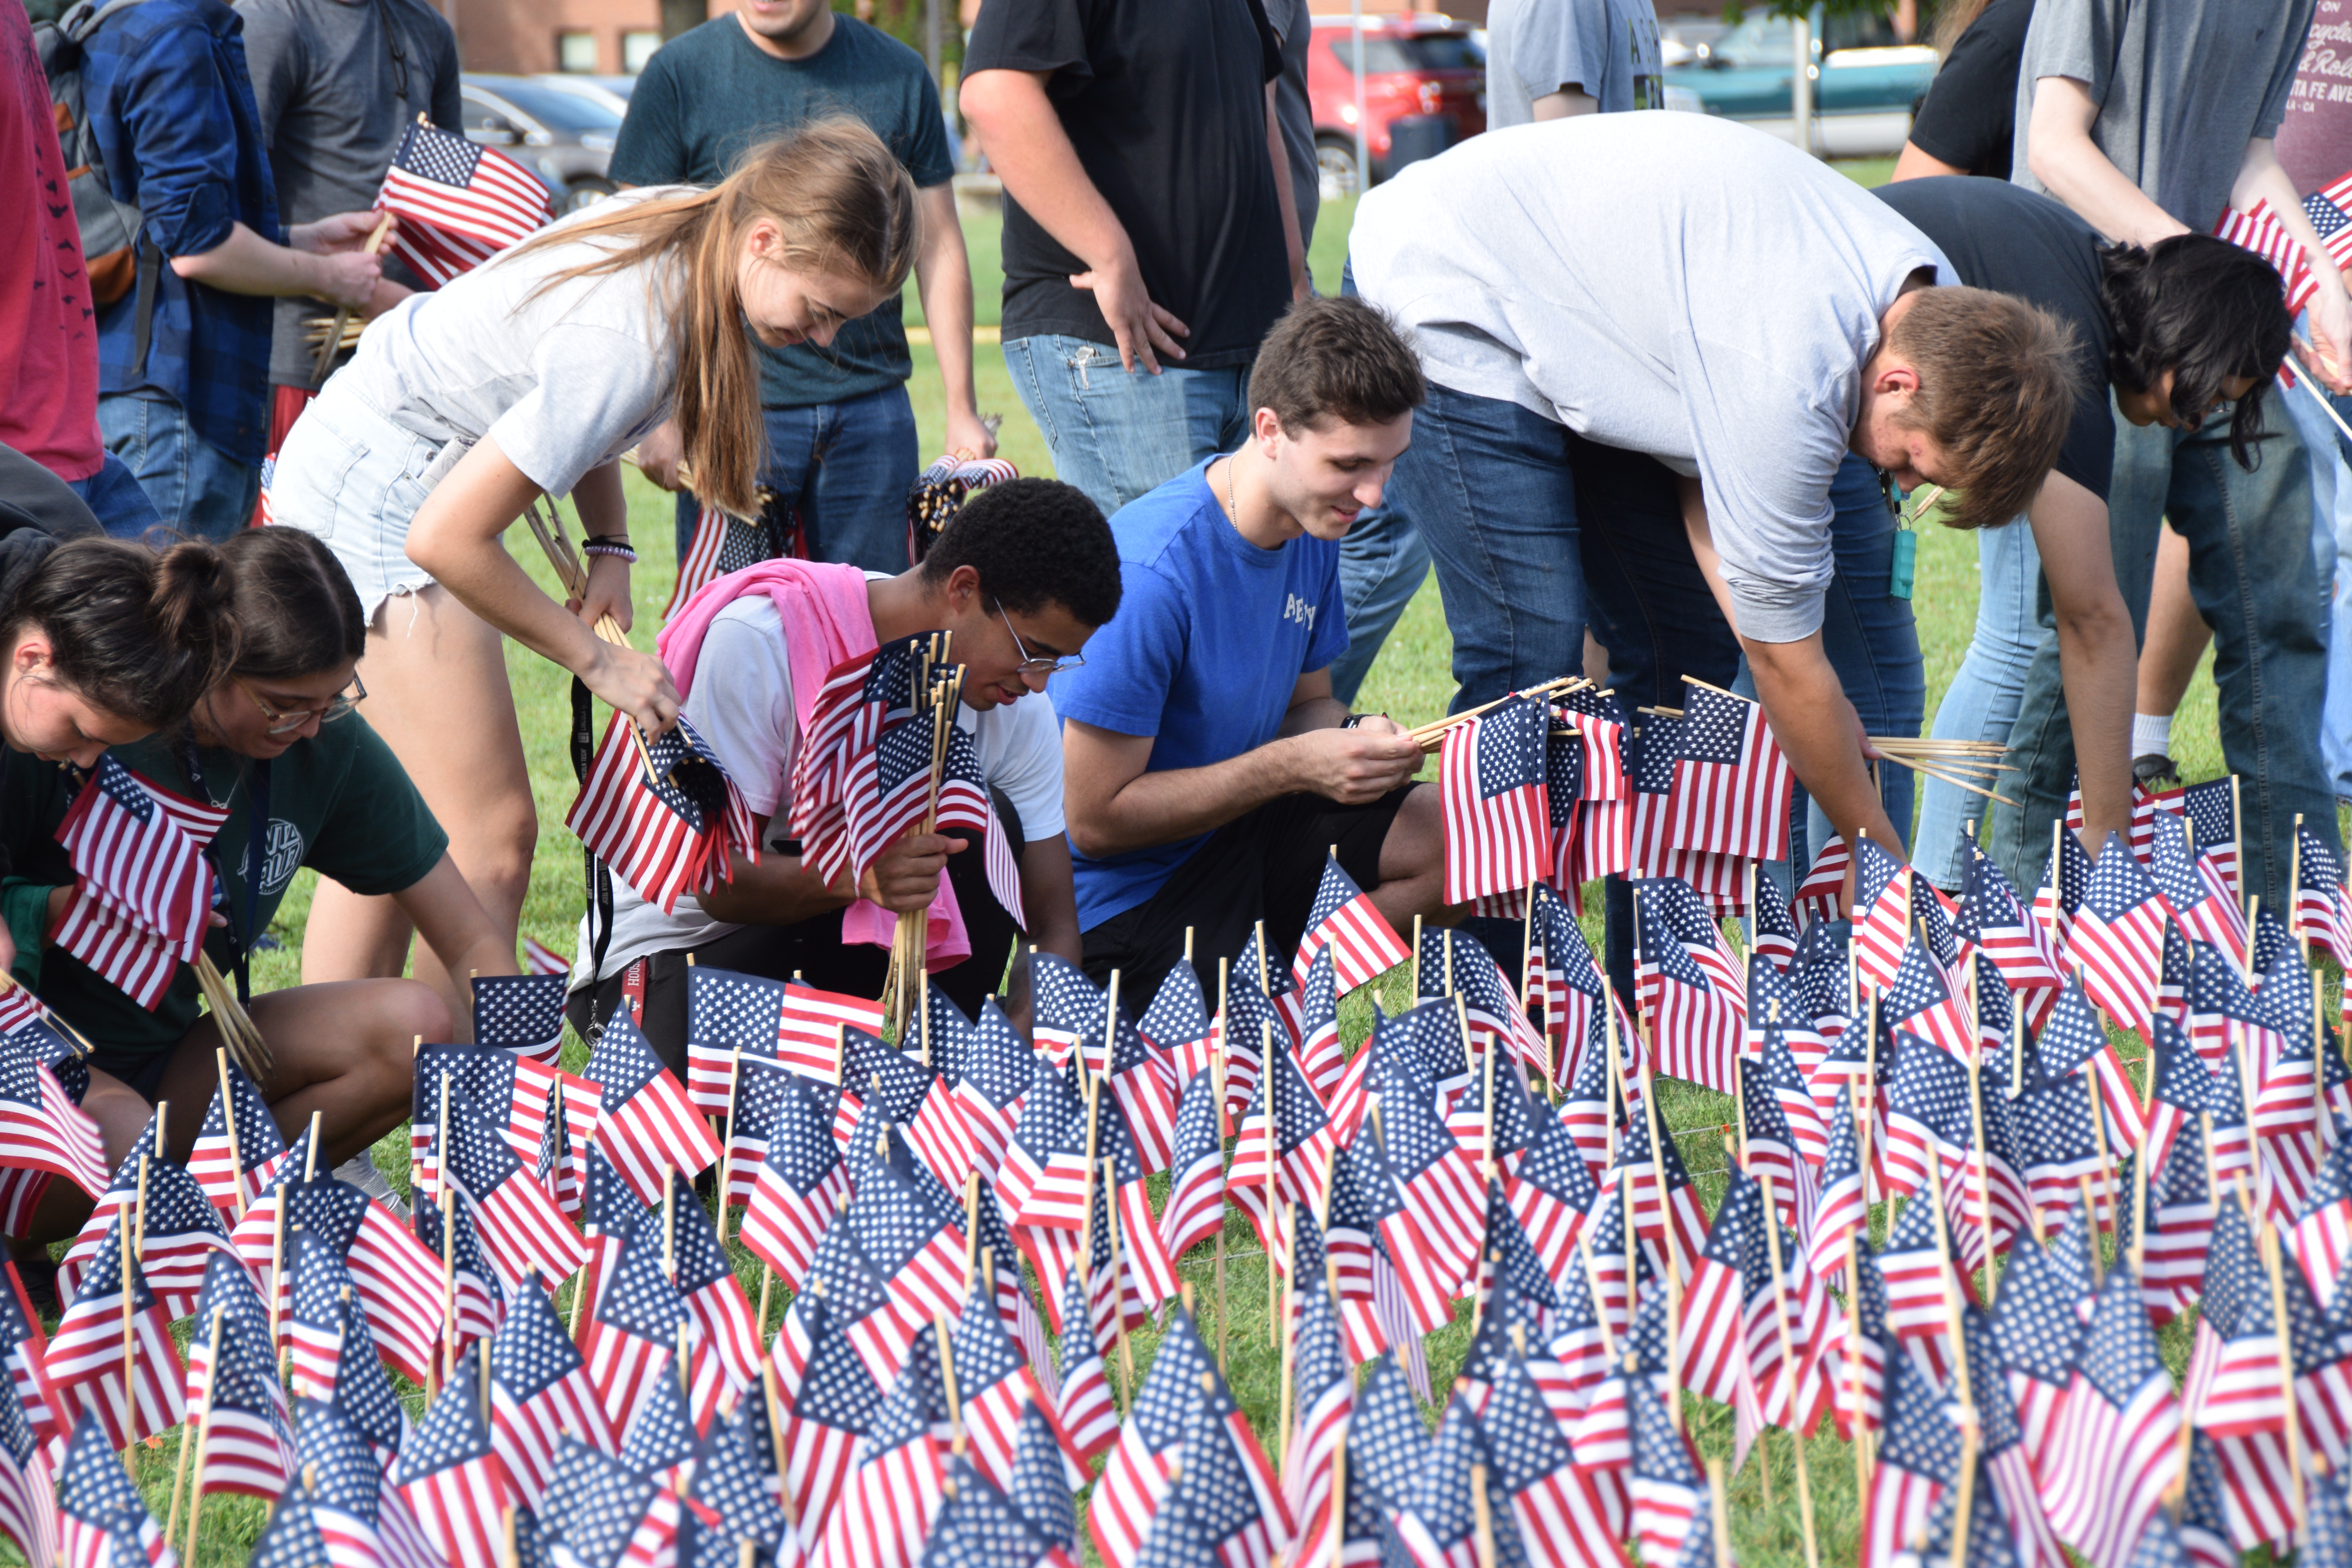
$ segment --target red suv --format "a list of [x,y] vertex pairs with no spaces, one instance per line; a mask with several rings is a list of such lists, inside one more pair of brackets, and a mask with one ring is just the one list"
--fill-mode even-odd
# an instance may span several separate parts
[[[1362,42],[1364,81],[1363,127],[1375,183],[1391,173],[1391,126],[1400,118],[1423,116],[1449,120],[1446,145],[1486,129],[1485,60],[1467,26],[1440,15],[1366,16]],[[1308,54],[1307,86],[1326,196],[1348,194],[1361,188],[1356,163],[1355,40],[1349,17],[1317,16]],[[1435,150],[1423,143],[1415,152]]]

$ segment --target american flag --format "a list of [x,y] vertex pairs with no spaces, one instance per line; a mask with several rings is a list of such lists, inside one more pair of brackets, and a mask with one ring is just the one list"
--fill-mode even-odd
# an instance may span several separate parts
[[880,1405],[882,1394],[856,1349],[835,1323],[825,1300],[805,1292],[794,1300],[770,1355],[779,1384],[778,1415],[782,1424],[785,1466],[782,1485],[804,1545],[818,1532],[845,1478],[853,1447]]
[[1318,952],[1327,944],[1333,948],[1337,983],[1341,993],[1349,992],[1405,962],[1412,956],[1379,909],[1335,858],[1328,858],[1292,968],[1293,982],[1302,985]]
[[[124,1234],[124,1215],[119,1213],[88,1274],[47,1343],[43,1368],[61,1425],[71,1425],[86,1411],[97,1415],[117,1449],[180,1424],[185,1417],[181,1363],[170,1332],[170,1318],[149,1289]],[[125,1336],[126,1316],[132,1331]]]
[[285,1145],[265,1101],[240,1067],[225,1056],[221,1058],[222,1088],[215,1091],[186,1167],[216,1208],[241,1214],[249,1194],[257,1192],[284,1152]]
[[1748,1373],[1748,1347],[1741,1321],[1746,1292],[1744,1268],[1749,1250],[1762,1251],[1760,1188],[1746,1173],[1734,1166],[1725,1195],[1715,1215],[1706,1241],[1689,1262],[1679,1321],[1682,1378],[1685,1385],[1705,1397],[1728,1403]]
[[1707,1221],[1697,1193],[1669,1130],[1662,1130],[1657,1153],[1654,1155],[1644,1115],[1633,1114],[1621,1132],[1617,1163],[1602,1191],[1622,1194],[1622,1184],[1632,1182],[1633,1223],[1639,1237],[1652,1251],[1652,1267],[1663,1269],[1671,1258],[1682,1273],[1704,1245]]
[[1936,1502],[1958,1481],[1962,1455],[1959,1432],[1950,1402],[1908,1354],[1891,1351],[1886,1357],[1886,1418],[1870,1491],[1864,1500],[1860,1563],[1867,1568],[1884,1568],[1925,1529]]
[[[1032,1405],[1045,1406],[1045,1393],[1008,1333],[995,1303],[981,1291],[977,1283],[954,1321],[950,1342],[961,1407],[961,1419],[972,1460],[992,1483],[1001,1488],[1011,1485],[1024,1411]],[[1070,1453],[1071,1477],[1082,1477],[1075,1452]]]
[[924,1323],[958,1310],[962,1296],[965,1247],[960,1211],[926,1192],[900,1163],[878,1163],[861,1180],[845,1217],[864,1255],[884,1282],[888,1300],[906,1323]]
[[1543,1027],[1558,1066],[1555,1080],[1565,1084],[1573,1070],[1574,1054],[1591,1036],[1591,1026],[1604,1004],[1604,989],[1588,942],[1568,905],[1548,888],[1538,888],[1529,912],[1528,985],[1532,993],[1528,1000],[1540,1005]]
[[2306,825],[2298,822],[2295,830],[2295,876],[2292,927],[2296,937],[2342,964],[2352,952],[2352,900],[2347,900],[2338,853]]
[[2234,1201],[2224,1201],[2217,1213],[2206,1261],[2200,1314],[2189,1363],[2182,1382],[2181,1414],[2216,1439],[2240,1439],[2263,1433],[2284,1434],[2285,1413],[2281,1386],[2281,1325],[2273,1312],[2267,1276],[2252,1226]]
[[1631,1479],[1633,1537],[1641,1549],[1643,1562],[1663,1568],[1711,1568],[1713,1561],[1712,1509],[1707,1485],[1685,1435],[1675,1426],[1662,1397],[1644,1379],[1626,1379],[1625,1403],[1632,1436]]
[[[268,1190],[239,1226],[233,1237],[257,1278],[270,1258],[272,1234],[281,1206],[289,1235],[297,1227],[311,1232],[342,1258],[358,1300],[365,1307],[372,1334],[378,1349],[405,1373],[421,1381],[440,1335],[442,1318],[441,1260],[380,1205],[354,1187],[324,1176],[310,1182],[288,1181]],[[299,1176],[301,1167],[298,1152],[282,1176]]]
[[848,801],[871,794],[877,765],[876,746],[886,729],[913,716],[917,702],[917,668],[928,637],[919,633],[845,660],[829,673],[805,724],[794,772],[791,828],[803,846],[803,859],[830,882],[849,868],[855,856],[848,816]]
[[249,1568],[330,1568],[333,1562],[307,1484],[289,1480],[285,1486],[254,1549]]
[[695,1175],[717,1163],[720,1152],[708,1125],[695,1110],[684,1088],[663,1065],[625,1009],[605,1022],[593,1045],[584,1076],[601,1087],[602,1101],[593,1140],[643,1201],[657,1201],[663,1190],[665,1170],[675,1168]]
[[1021,1418],[1015,1447],[1015,1463],[1006,1489],[1009,1498],[1050,1545],[1065,1553],[1075,1563],[1077,1552],[1076,1511],[1067,1478],[1065,1445],[1043,1405],[1033,1404]]
[[665,621],[706,584],[773,557],[770,531],[763,520],[737,518],[706,502],[699,506],[690,543],[679,559],[673,595],[662,613]]
[[565,1438],[540,1513],[548,1524],[562,1530],[560,1550],[551,1556],[556,1568],[648,1568],[673,1558],[672,1540],[681,1511],[677,1493],[577,1440]]
[[2242,963],[2245,956],[2250,934],[2243,912],[2207,858],[2194,850],[2187,820],[2169,812],[2154,813],[2148,872],[2185,935],[2216,945]]
[[1034,1082],[996,1176],[995,1191],[1017,1240],[1024,1240],[1023,1232],[1036,1227],[1076,1232],[1086,1223],[1084,1190],[1087,1181],[1084,1138],[1086,1104],[1076,1089],[1045,1055],[1035,1058]]
[[1299,1068],[1319,1098],[1328,1104],[1348,1065],[1340,1042],[1337,984],[1330,946],[1319,950],[1301,988],[1302,1037],[1297,1055]]
[[440,1119],[440,1089],[446,1076],[467,1094],[518,1159],[535,1163],[542,1147],[551,1090],[560,1080],[566,1085],[567,1121],[576,1122],[583,1136],[593,1128],[593,1117],[582,1116],[596,1098],[594,1086],[542,1063],[492,1045],[427,1045],[414,1053],[410,1146],[411,1180],[415,1192],[436,1198],[442,1187],[432,1142]]
[[[292,1389],[300,1396],[320,1400],[331,1398],[339,1373],[346,1326],[345,1301],[352,1286],[339,1250],[315,1234],[306,1230],[290,1233],[287,1239],[288,1269],[292,1280],[290,1308],[280,1320],[281,1340],[287,1348]],[[192,1384],[211,1374],[208,1363],[200,1370],[192,1352],[189,1375]],[[229,1327],[247,1330],[253,1325],[241,1320]],[[269,1359],[265,1342],[260,1347],[263,1360]]]
[[1187,1083],[1176,1123],[1168,1195],[1160,1221],[1162,1251],[1172,1259],[1214,1236],[1223,1224],[1223,1145],[1218,1131],[1213,1074],[1204,1067]]
[[[1104,1072],[1108,1095],[1120,1111],[1146,1173],[1167,1170],[1172,1145],[1178,1086],[1172,1063],[1141,1033],[1123,1005],[1113,1015]],[[1336,1056],[1336,1004],[1332,1044]],[[960,1173],[952,1184],[961,1186]]]
[[1086,1066],[1089,1071],[1100,1072],[1108,1005],[1105,995],[1076,965],[1051,952],[1037,951],[1029,954],[1034,1037],[1040,1050],[1051,1056],[1057,1065],[1066,1065],[1082,1040],[1091,1039],[1095,1047]]
[[1545,763],[1548,825],[1551,842],[1550,860],[1542,879],[1563,889],[1580,901],[1582,881],[1589,879],[1580,873],[1588,857],[1579,843],[1580,826],[1586,813],[1582,811],[1586,754],[1582,737],[1575,729],[1560,727],[1556,719],[1548,734]]
[[1347,1492],[1342,1507],[1345,1538],[1339,1548],[1342,1561],[1395,1561],[1388,1556],[1371,1557],[1372,1546],[1387,1538],[1389,1529],[1420,1490],[1427,1466],[1431,1440],[1394,1355],[1382,1354],[1360,1392],[1345,1439]]
[[[1294,1422],[1284,1441],[1286,1503],[1297,1531],[1289,1549],[1290,1561],[1310,1564],[1328,1561],[1332,1547],[1332,1498],[1337,1458],[1347,1434],[1353,1409],[1354,1378],[1342,1342],[1334,1295],[1309,1278],[1297,1289],[1297,1310],[1292,1316],[1292,1378],[1296,1391]],[[1302,1233],[1313,1216],[1302,1218]]]
[[[1169,1460],[1186,1438],[1186,1417],[1201,1396],[1203,1378],[1214,1379],[1213,1364],[1202,1344],[1191,1311],[1180,1307],[1171,1314],[1168,1328],[1150,1368],[1134,1393],[1129,1415],[1097,1481],[1088,1519],[1089,1531],[1101,1560],[1116,1568],[1132,1568],[1169,1487]],[[1070,1369],[1064,1368],[1064,1424],[1077,1436],[1067,1403]]]
[[49,940],[148,1007],[156,1005],[182,963],[194,961],[205,937],[215,879],[204,851],[229,811],[162,788],[104,755],[55,832],[76,872],[74,891]]
[[1451,727],[1442,742],[1440,783],[1445,841],[1444,902],[1457,905],[1496,895],[1519,895],[1551,868],[1550,801],[1546,785],[1546,763],[1550,721],[1549,708],[1539,699],[1513,696],[1485,714]]
[[2058,1237],[2052,1248],[2022,1242],[2013,1248],[2001,1283],[1992,1330],[2028,1456],[2037,1475],[2048,1476],[2057,1458],[2052,1452],[2059,1412],[2064,1402],[2085,1326],[2079,1311],[2089,1285],[2088,1260],[2080,1233]]
[[451,1082],[444,1111],[449,1143],[439,1154],[455,1186],[471,1208],[479,1237],[504,1285],[510,1291],[534,1270],[557,1280],[569,1278],[586,1260],[580,1238],[548,1194],[499,1135],[463,1089]]
[[2042,1075],[2055,1077],[2087,1067],[2096,1080],[2109,1145],[2117,1152],[2139,1146],[2146,1133],[2137,1088],[2116,1054],[2092,1005],[2093,996],[2081,984],[2071,984],[2059,996],[2035,1042],[2034,1056]]
[[1557,1282],[1581,1273],[1575,1243],[1598,1193],[1592,1173],[1576,1136],[1564,1119],[1544,1115],[1535,1139],[1505,1185],[1509,1202],[1548,1275]]
[[1195,1073],[1211,1067],[1213,1033],[1208,1004],[1199,974],[1191,961],[1180,959],[1166,973],[1138,1026],[1145,1037],[1172,1063],[1174,1076],[1180,1083],[1188,1083]]
[[92,1416],[85,1415],[75,1425],[59,1468],[56,1503],[58,1562],[66,1568],[112,1568],[124,1559],[149,1563],[150,1568],[175,1568],[178,1560],[110,1443],[109,1436]]
[[1789,815],[1796,780],[1758,703],[1692,683],[1687,689],[1675,773],[1670,843],[1682,848],[1763,860],[1788,859]]
[[2044,876],[2033,900],[2032,917],[2051,934],[2051,946],[2063,953],[2069,947],[2073,928],[2094,868],[2089,854],[2076,835],[2060,834],[2051,861],[2045,865]]
[[662,1238],[658,1214],[647,1212],[626,1236],[607,1272],[602,1276],[586,1326],[581,1337],[581,1349],[614,1433],[625,1432],[645,1406],[655,1381],[677,1375],[673,1363],[684,1332],[690,1340],[692,1318],[662,1270]]
[[1745,980],[1728,958],[1711,914],[1688,884],[1676,878],[1638,879],[1633,886],[1636,937],[1635,952],[1642,1008],[1650,1024],[1650,1041],[1658,1054],[1658,1071],[1727,1093],[1733,1087],[1732,1065],[1741,1047],[1746,1021]]
[[648,740],[635,733],[634,722],[616,710],[565,825],[618,878],[669,915],[682,896],[702,894],[732,879],[731,857],[739,854],[755,866],[761,857],[752,818],[740,792],[725,773],[715,754],[681,715],[669,731]]
[[2123,1026],[2146,1037],[2161,975],[2166,909],[2147,872],[2127,851],[2120,836],[2112,832],[2086,886],[2067,950],[2070,961],[2081,966],[2084,984],[2095,1002]]
[[294,1447],[289,1413],[272,1363],[257,1336],[224,1335],[221,1356],[208,1373],[207,1399],[199,1414],[204,1463],[194,1476],[192,1495],[199,1497],[218,1491],[266,1498],[278,1495],[294,1471]]
[[984,1000],[965,1045],[951,1093],[979,1169],[1000,1168],[1034,1078],[1035,1052],[1012,1024],[993,996]]
[[2030,1194],[2033,1206],[2046,1217],[2063,1215],[2075,1201],[2084,1177],[2099,1178],[2105,1168],[2092,1124],[2087,1079],[2078,1073],[2042,1075],[2038,1070],[2026,1080],[2013,1105]]
[[2201,861],[2210,861],[2210,870],[2218,880],[2220,893],[2231,904],[2243,904],[2238,876],[2239,866],[2237,816],[2233,779],[2222,778],[2187,786],[2179,804],[2193,837],[2192,846]]
[[943,1487],[946,1500],[934,1518],[922,1561],[930,1568],[1076,1568],[1076,1559],[1067,1549],[1047,1540],[1020,1508],[967,1459],[953,1457],[947,1464]]
[[2148,1131],[2140,1153],[2151,1161],[2151,1171],[2162,1171],[2178,1135],[2201,1113],[2211,1112],[2217,1101],[2214,1076],[2192,1048],[2181,1026],[2168,1016],[2158,1015],[2150,1039],[2150,1076],[2147,1104]]
[[1844,920],[1847,912],[1843,906],[1844,880],[1852,861],[1843,838],[1832,837],[1819,849],[1792,898],[1792,910],[1810,927],[1815,923]]
[[2181,1469],[2178,1444],[2180,1408],[2140,1297],[2139,1284],[2126,1267],[2110,1270],[2074,1363],[2072,1379],[2042,1458],[2042,1479],[2051,1523],[2060,1538],[2097,1568],[2121,1568]]
[[422,121],[407,127],[386,174],[375,205],[401,218],[391,250],[433,287],[440,287],[541,228],[550,218],[547,186],[509,156]]
[[1921,942],[1907,944],[1901,963],[1879,999],[1880,1028],[1889,1036],[1905,1029],[1924,1037],[1958,1059],[1975,1056],[1975,1036],[1961,999],[1957,995],[1949,974]]
[[1055,1426],[1066,1435],[1082,1465],[1102,1452],[1118,1434],[1119,1421],[1101,1348],[1101,1336],[1089,1306],[1087,1283],[1074,1261],[1062,1274],[1058,1289],[1049,1300],[1059,1321],[1058,1368],[1052,1391]]
[[[1192,1394],[1180,1447],[1181,1465],[1150,1532],[1155,1538],[1180,1514],[1189,1518],[1198,1533],[1194,1539],[1221,1568],[1266,1568],[1277,1548],[1290,1540],[1294,1529],[1275,1474],[1241,1413],[1219,1380],[1213,1374],[1202,1377]],[[1149,1537],[1139,1560],[1151,1565],[1167,1561]]]
[[716,1422],[696,1448],[681,1526],[715,1524],[726,1535],[730,1557],[734,1544],[746,1539],[772,1555],[782,1547],[792,1529],[772,1489],[775,1450],[764,1400],[744,1399],[730,1416]]
[[684,1176],[672,1175],[669,1235],[674,1285],[700,1331],[701,1342],[716,1353],[733,1388],[739,1392],[757,1384],[760,1350],[752,1310],[692,1183]]
[[2255,253],[2279,271],[2290,315],[2298,314],[2318,286],[2300,245],[2281,221],[2266,199],[2257,199],[2250,209],[2226,207],[2213,232],[2220,237]]
[[851,1189],[850,1177],[830,1132],[839,1097],[835,1088],[774,1069],[761,1068],[759,1076],[772,1086],[776,1100],[764,1152],[739,1232],[740,1241],[776,1272],[789,1289],[799,1291],[816,1247]]
[[1628,869],[1650,877],[1681,876],[1718,912],[1731,912],[1746,895],[1746,871],[1739,858],[1678,847],[1673,842],[1675,779],[1681,751],[1682,717],[1660,711],[1647,716],[1642,727],[1625,738],[1631,810]]
[[[1933,1374],[1940,1376],[1951,1368],[1955,1352],[1946,1335],[1946,1292],[1954,1263],[1937,1231],[1935,1205],[1923,1193],[1906,1207],[1877,1252],[1876,1262],[1884,1283],[1886,1327],[1917,1347]],[[1957,1235],[1958,1227],[1948,1192],[1945,1194],[1946,1230]],[[1965,1278],[1960,1282],[1964,1293],[1969,1289]]]
[[1479,1423],[1496,1460],[1491,1480],[1509,1499],[1512,1516],[1534,1568],[1601,1568],[1622,1562],[1587,1476],[1576,1464],[1576,1455],[1544,1401],[1524,1359],[1515,1352],[1502,1358]]
[[1979,947],[2000,970],[2011,989],[2018,991],[2059,985],[2063,976],[2055,947],[2043,922],[2029,917],[2015,890],[1996,863],[1972,844],[1958,914],[1953,924],[1957,936]]
[[527,974],[509,976],[477,976],[472,981],[475,1044],[503,1048],[537,1062],[554,1066],[561,1048],[568,975]]
[[1842,1088],[1825,1124],[1828,1137],[1811,1226],[1805,1241],[1807,1264],[1816,1276],[1832,1276],[1840,1270],[1852,1240],[1865,1227],[1868,1218],[1851,1086]]
[[33,1373],[40,1352],[37,1322],[25,1309],[13,1272],[5,1289],[0,1289],[0,1363],[19,1389],[29,1389],[39,1402],[36,1413],[20,1394],[0,1389],[0,1534],[15,1542],[26,1563],[39,1568],[52,1568],[57,1557],[58,1531],[51,1457],[58,1432]]
[[[682,1490],[698,1442],[698,1419],[688,1405],[688,1392],[680,1374],[678,1362],[673,1361],[667,1374],[650,1381],[635,1416],[622,1428],[619,1458],[624,1466],[670,1490]],[[690,1344],[686,1354],[689,1363],[700,1359]]]
[[[1323,1189],[1325,1167],[1343,1130],[1328,1113],[1305,1077],[1294,1053],[1276,1039],[1271,1069],[1260,1078],[1258,1089],[1236,1123],[1234,1158],[1226,1177],[1227,1187],[1274,1256],[1281,1251],[1278,1218],[1285,1205],[1318,1203]],[[1365,1056],[1381,1054],[1379,1045],[1367,1045]]]

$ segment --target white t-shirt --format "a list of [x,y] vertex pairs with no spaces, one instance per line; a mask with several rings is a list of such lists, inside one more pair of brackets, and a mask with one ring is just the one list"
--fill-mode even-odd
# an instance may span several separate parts
[[[559,283],[532,296],[547,279],[594,259],[614,242],[591,237],[482,265],[437,290],[412,295],[369,327],[349,368],[338,378],[394,423],[437,443],[492,437],[507,458],[548,494],[566,495],[586,471],[617,457],[668,416],[677,375],[674,275],[628,269]],[[678,193],[684,187],[651,187],[612,198],[593,210],[609,216],[612,203]]]
[[[790,666],[780,616],[772,600],[761,593],[736,599],[713,619],[697,658],[697,677],[683,709],[687,720],[708,742],[753,812],[769,819],[768,845],[789,838],[790,782],[799,743]],[[1063,757],[1058,721],[1048,696],[1034,692],[1011,704],[982,711],[960,708],[957,722],[974,740],[983,779],[1004,793],[1018,815],[1024,843],[1036,843],[1063,833]],[[688,895],[667,916],[615,877],[614,923],[602,973],[608,976],[646,953],[698,945],[740,928],[740,924],[714,920]],[[591,933],[584,915],[571,984],[575,988],[590,982]],[[963,854],[981,854],[976,841]]]
[[1354,285],[1414,331],[1426,374],[1446,389],[1517,404],[1605,445],[1652,455],[1683,475],[1699,477],[1743,635],[1780,643],[1816,631],[1832,565],[1829,491],[1859,413],[1863,366],[1879,343],[1878,320],[1916,268],[1958,280],[1939,249],[1884,202],[1823,163],[1759,131],[1706,116],[1666,113],[1587,116],[1487,132],[1405,170],[1362,198],[1349,239]]

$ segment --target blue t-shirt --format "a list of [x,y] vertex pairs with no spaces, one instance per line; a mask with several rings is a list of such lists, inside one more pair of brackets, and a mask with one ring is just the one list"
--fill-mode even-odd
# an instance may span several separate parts
[[[1156,737],[1147,772],[1213,765],[1263,745],[1276,737],[1301,674],[1328,667],[1348,647],[1335,543],[1303,536],[1272,551],[1259,548],[1236,532],[1205,479],[1206,460],[1122,508],[1111,520],[1122,563],[1123,594],[1118,614],[1088,641],[1086,666],[1055,678],[1050,689],[1057,713],[1122,735]],[[1207,835],[1099,860],[1073,853],[1079,924],[1086,931],[1151,898]]]

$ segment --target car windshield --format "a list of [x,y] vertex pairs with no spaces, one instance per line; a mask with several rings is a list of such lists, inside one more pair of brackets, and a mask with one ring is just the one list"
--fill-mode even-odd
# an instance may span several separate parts
[[1793,44],[1792,23],[1785,17],[1751,16],[1717,38],[1708,47],[1709,58],[1733,68],[1750,68],[1768,65],[1786,67],[1790,64]]
[[552,132],[575,134],[586,132],[616,131],[623,117],[605,104],[582,94],[527,83],[499,83],[489,89]]
[[[1479,69],[1482,63],[1466,34],[1446,33],[1401,37],[1367,32],[1363,39],[1363,68],[1367,74]],[[1344,68],[1354,69],[1354,35],[1347,29],[1327,29],[1333,55]]]

